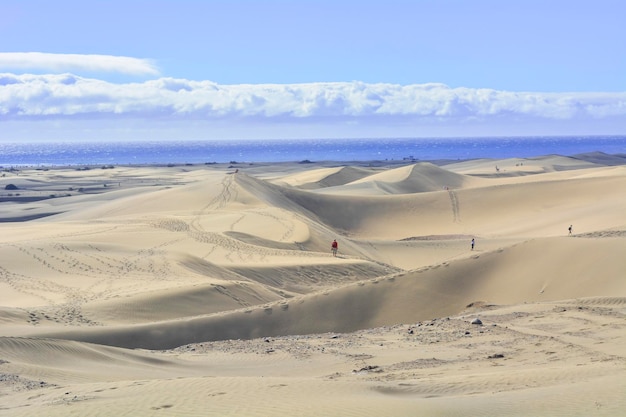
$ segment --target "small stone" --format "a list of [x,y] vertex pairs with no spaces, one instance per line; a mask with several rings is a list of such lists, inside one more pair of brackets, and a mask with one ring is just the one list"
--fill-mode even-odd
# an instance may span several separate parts
[[471,321],[471,324],[476,325],[481,325],[483,324],[481,320],[478,318],[476,318]]

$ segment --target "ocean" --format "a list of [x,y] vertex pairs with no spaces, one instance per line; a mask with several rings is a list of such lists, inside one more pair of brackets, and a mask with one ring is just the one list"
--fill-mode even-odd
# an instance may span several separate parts
[[564,136],[560,137],[502,137],[480,138],[407,138],[334,139],[254,140],[218,140],[151,142],[144,141],[99,143],[67,142],[0,143],[0,167],[29,166],[115,165],[226,163],[329,161],[412,160],[432,161],[437,160],[458,160],[484,158],[532,157],[553,154],[568,156],[598,151],[609,154],[626,154],[626,136]]

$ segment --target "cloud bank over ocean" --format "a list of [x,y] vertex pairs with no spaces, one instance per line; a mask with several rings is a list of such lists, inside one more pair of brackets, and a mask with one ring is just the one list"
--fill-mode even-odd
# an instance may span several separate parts
[[71,74],[51,75],[18,75],[7,73],[0,75],[0,113],[4,119],[67,117],[86,115],[151,117],[158,114],[168,118],[250,116],[298,118],[317,117],[342,117],[395,116],[460,119],[497,117],[503,115],[518,115],[549,119],[569,119],[577,117],[602,118],[612,116],[626,116],[626,92],[588,93],[552,93],[500,91],[489,89],[454,88],[438,83],[405,85],[385,84],[368,84],[359,82],[316,83],[302,84],[220,85],[210,81],[194,81],[182,79],[164,78],[137,83],[116,84],[100,80],[80,77]]
[[[482,88],[452,87],[442,83],[408,84],[349,82],[323,82],[292,84],[228,84],[159,76],[159,69],[149,60],[119,56],[30,53],[0,53],[0,68],[19,70],[42,70],[45,74],[0,72],[0,120],[3,124],[0,140],[29,140],[47,136],[71,140],[106,139],[168,139],[340,137],[402,136],[582,134],[623,134],[626,127],[626,92],[519,92]],[[115,73],[145,78],[140,81],[113,81],[105,76],[85,76],[84,73]]]

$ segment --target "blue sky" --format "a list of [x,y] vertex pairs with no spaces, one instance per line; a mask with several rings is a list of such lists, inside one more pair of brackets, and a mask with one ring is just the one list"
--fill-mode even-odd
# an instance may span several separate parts
[[299,0],[163,1],[33,1],[1,0],[0,7],[0,131],[1,141],[257,138],[483,136],[626,134],[626,2],[616,0],[570,1],[501,0],[327,1]]

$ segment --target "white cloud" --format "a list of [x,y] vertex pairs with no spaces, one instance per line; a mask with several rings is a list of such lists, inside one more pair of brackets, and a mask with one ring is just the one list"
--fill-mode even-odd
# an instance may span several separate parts
[[159,72],[155,65],[149,60],[130,57],[89,54],[58,54],[35,52],[27,52],[25,53],[0,53],[0,69],[11,70],[33,70],[51,72],[79,72],[83,71],[96,72],[110,72],[135,75],[158,75]]
[[[452,88],[442,84],[370,84],[359,82],[295,84],[222,85],[209,81],[162,78],[141,82],[119,84],[69,74],[41,75],[0,73],[0,120],[6,126],[24,122],[25,130],[36,130],[37,122],[46,121],[46,126],[55,121],[67,128],[71,123],[84,127],[87,120],[98,121],[99,129],[108,126],[141,126],[147,132],[158,123],[158,134],[167,134],[173,137],[202,137],[203,129],[214,129],[219,126],[221,136],[232,126],[245,135],[261,134],[268,135],[280,131],[283,136],[289,136],[287,127],[301,136],[303,131],[338,132],[345,136],[369,134],[383,128],[387,135],[411,135],[415,132],[439,132],[443,135],[482,131],[515,134],[531,131],[540,134],[548,126],[551,134],[579,132],[623,133],[626,123],[626,92],[606,93],[563,93],[513,92],[488,89]],[[0,134],[0,138],[9,138],[9,134]]]

